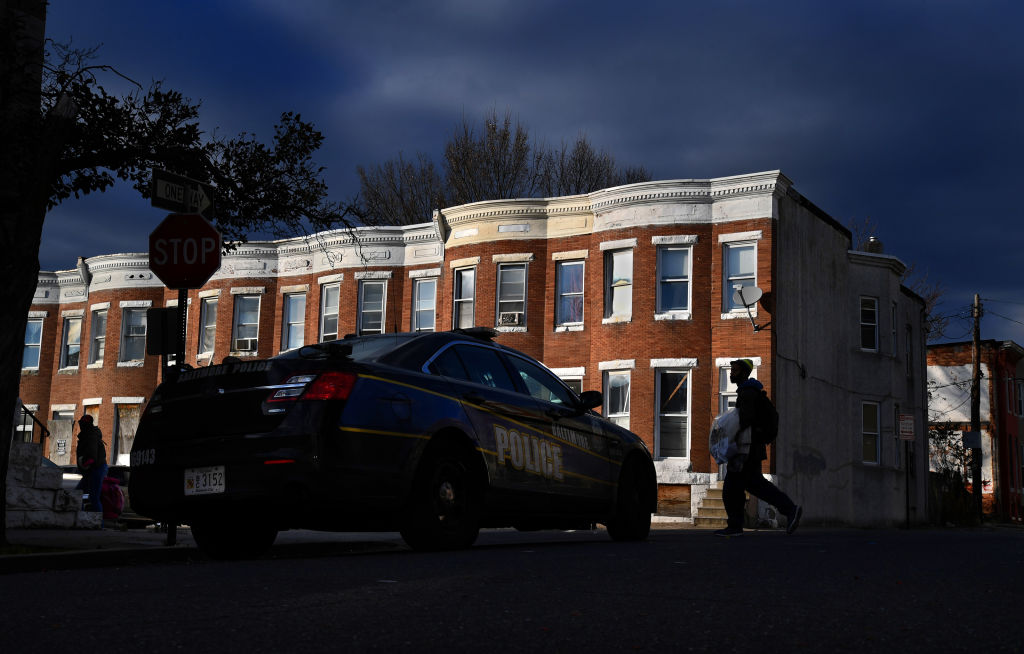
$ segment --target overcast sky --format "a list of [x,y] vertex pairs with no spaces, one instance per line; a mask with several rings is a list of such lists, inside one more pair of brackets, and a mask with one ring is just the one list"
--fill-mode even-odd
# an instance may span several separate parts
[[[602,2],[521,0],[435,0],[431,2],[296,0],[110,1],[50,0],[46,36],[81,47],[102,44],[98,60],[147,85],[154,78],[202,103],[202,127],[229,136],[245,131],[268,141],[281,112],[293,111],[314,122],[327,138],[319,154],[333,200],[349,199],[359,190],[355,168],[422,151],[441,164],[441,148],[463,115],[476,122],[489,110],[511,111],[537,139],[554,146],[584,133],[623,164],[646,166],[655,179],[706,178],[781,169],[797,190],[840,222],[872,220],[886,249],[945,290],[942,312],[966,311],[976,292],[986,306],[982,337],[1024,343],[1024,283],[1020,274],[1024,237],[1021,192],[1024,169],[1024,3],[1019,0],[883,0]],[[39,259],[43,270],[73,269],[77,256],[147,251],[147,235],[166,214],[126,189],[66,202],[48,215]],[[969,320],[954,320],[946,340],[969,340]]]

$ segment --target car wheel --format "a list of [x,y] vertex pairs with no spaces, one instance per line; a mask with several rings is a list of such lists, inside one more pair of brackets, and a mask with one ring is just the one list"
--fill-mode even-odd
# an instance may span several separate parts
[[465,457],[446,447],[427,452],[415,477],[404,525],[400,533],[407,544],[415,550],[431,551],[464,548],[472,545],[479,533],[480,505],[479,489],[474,483],[469,463]]
[[621,472],[618,487],[617,499],[613,514],[606,524],[610,537],[616,541],[638,541],[647,539],[650,530],[651,520],[648,497],[651,491],[650,484],[639,465],[633,463],[625,466]]
[[191,533],[197,544],[203,552],[214,559],[227,560],[249,558],[261,555],[268,551],[276,538],[277,529],[258,520],[229,520],[209,518],[194,520],[191,525]]

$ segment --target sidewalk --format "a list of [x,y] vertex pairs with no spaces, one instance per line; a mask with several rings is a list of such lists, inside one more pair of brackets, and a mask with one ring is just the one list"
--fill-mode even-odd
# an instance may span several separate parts
[[[120,529],[112,528],[84,530],[80,529],[7,529],[7,539],[11,544],[52,550],[44,552],[0,556],[0,574],[129,565],[141,563],[158,563],[207,558],[197,547],[188,527],[179,527],[176,531],[176,545],[166,545],[167,535],[150,526],[145,528]],[[404,548],[400,535],[392,532],[357,533],[342,533],[301,530],[291,530],[278,533],[273,552],[311,556],[335,554],[372,549],[382,551]]]

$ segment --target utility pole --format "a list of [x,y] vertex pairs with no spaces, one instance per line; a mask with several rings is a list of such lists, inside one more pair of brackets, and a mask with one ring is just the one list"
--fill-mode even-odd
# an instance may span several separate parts
[[979,295],[975,294],[972,310],[973,322],[973,342],[972,355],[973,373],[971,391],[971,430],[974,435],[976,447],[972,447],[972,470],[973,492],[979,524],[983,518],[983,502],[982,457],[980,423],[981,354],[980,321],[982,314],[982,307]]

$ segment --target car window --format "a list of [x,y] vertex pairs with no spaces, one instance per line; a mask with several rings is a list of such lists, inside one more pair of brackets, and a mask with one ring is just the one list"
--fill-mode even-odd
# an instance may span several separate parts
[[517,356],[507,356],[508,360],[522,380],[531,396],[537,399],[556,404],[572,407],[575,403],[571,391],[556,377],[542,367]]
[[470,345],[457,345],[448,349],[457,353],[459,359],[464,366],[465,374],[462,378],[475,383],[514,392],[517,390],[498,353],[492,349]]
[[454,348],[449,347],[431,361],[429,368],[431,373],[461,380],[470,380],[470,376]]

